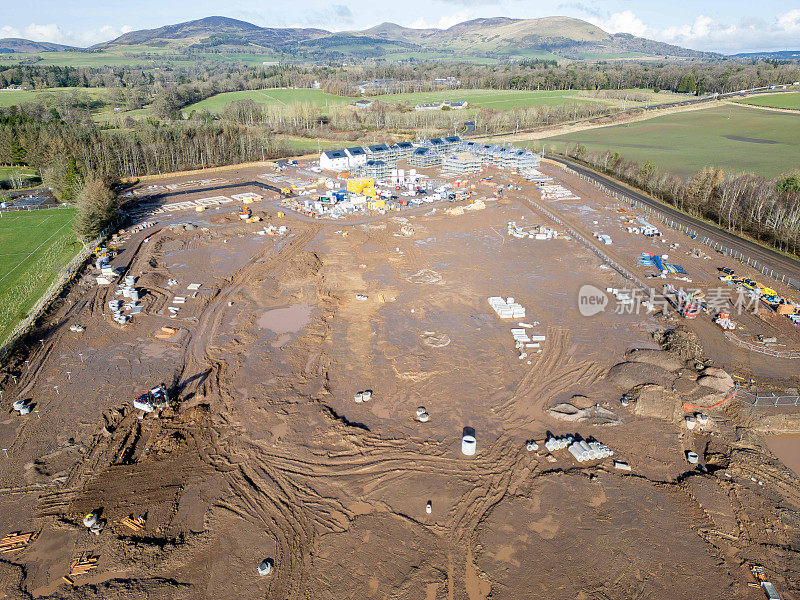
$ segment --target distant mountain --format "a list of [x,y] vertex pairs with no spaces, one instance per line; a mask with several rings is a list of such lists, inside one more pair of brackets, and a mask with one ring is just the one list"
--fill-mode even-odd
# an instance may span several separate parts
[[175,53],[214,52],[239,53],[261,53],[295,58],[339,60],[373,58],[393,59],[436,56],[468,59],[482,57],[516,59],[529,58],[606,59],[648,57],[710,57],[715,55],[687,49],[626,34],[609,34],[598,27],[582,20],[565,17],[552,17],[537,19],[517,19],[502,17],[469,20],[446,29],[417,29],[386,23],[361,31],[332,32],[313,28],[265,28],[240,20],[219,16],[210,17],[153,29],[129,32],[113,40],[91,47],[93,51],[115,48],[131,52],[147,52],[153,48],[162,48]]
[[156,29],[129,32],[109,42],[96,45],[94,49],[112,46],[129,46],[133,45],[207,48],[212,48],[221,46],[275,48],[286,47],[308,40],[332,35],[329,31],[318,29],[286,28],[263,28],[247,22],[220,16],[213,16],[197,20],[166,26]]
[[787,50],[785,51],[770,51],[766,52],[744,53],[730,55],[735,58],[744,58],[780,60],[800,60],[800,50]]
[[471,20],[457,24],[445,30],[405,28],[391,23],[385,23],[361,32],[352,33],[423,46],[427,51],[436,50],[492,56],[522,56],[537,51],[543,51],[567,58],[611,58],[637,55],[683,57],[708,57],[713,55],[626,34],[609,34],[598,27],[582,20],[566,17],[551,17],[536,19],[516,19],[500,17]]
[[47,42],[40,42],[18,38],[4,38],[0,40],[0,53],[32,53],[39,52],[62,51],[76,50],[77,48],[65,45]]

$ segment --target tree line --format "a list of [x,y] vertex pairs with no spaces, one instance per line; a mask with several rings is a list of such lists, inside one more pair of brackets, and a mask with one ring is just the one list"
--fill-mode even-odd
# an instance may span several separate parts
[[691,215],[707,219],[732,232],[749,236],[785,252],[800,256],[800,174],[790,173],[776,179],[770,179],[746,172],[736,173],[709,166],[684,179],[672,173],[660,171],[652,161],[641,163],[626,160],[617,152],[592,152],[580,144],[567,148],[567,155],[639,188]]

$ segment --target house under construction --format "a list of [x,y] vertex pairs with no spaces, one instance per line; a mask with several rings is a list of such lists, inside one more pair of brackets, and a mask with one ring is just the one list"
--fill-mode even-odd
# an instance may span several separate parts
[[418,167],[427,167],[441,164],[441,155],[434,149],[426,146],[415,148],[408,161],[411,166]]
[[447,172],[463,174],[464,173],[478,173],[483,167],[481,158],[468,152],[456,152],[443,155],[442,160],[442,170]]

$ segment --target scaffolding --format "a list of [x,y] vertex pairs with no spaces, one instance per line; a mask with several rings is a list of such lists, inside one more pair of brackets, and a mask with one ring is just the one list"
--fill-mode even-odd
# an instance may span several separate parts
[[385,179],[389,176],[390,168],[386,161],[380,160],[368,160],[365,164],[360,166],[357,170],[357,174],[361,177],[371,178],[376,180],[381,179]]
[[418,167],[427,167],[437,165],[441,163],[441,155],[433,149],[429,147],[421,147],[414,150],[408,161],[411,166]]
[[479,157],[467,152],[458,152],[444,155],[442,159],[442,170],[454,173],[478,173],[482,168],[482,161]]

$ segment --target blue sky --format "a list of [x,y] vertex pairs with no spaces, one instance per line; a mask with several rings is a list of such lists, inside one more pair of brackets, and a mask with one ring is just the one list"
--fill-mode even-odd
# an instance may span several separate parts
[[290,26],[317,27],[332,30],[362,29],[386,21],[414,27],[446,27],[471,18],[498,16],[529,18],[563,15],[585,19],[613,33],[624,32],[697,49],[724,52],[800,49],[800,8],[795,3],[775,0],[747,1],[743,0],[711,1],[669,0],[642,1],[624,0],[539,0],[535,2],[515,0],[407,0],[389,3],[370,0],[295,0],[288,2],[228,0],[224,2],[205,0],[107,0],[103,2],[68,0],[30,0],[22,6],[9,0],[0,0],[0,37],[17,37],[85,46],[111,39],[127,31],[154,27],[215,15],[223,15],[248,21],[261,26],[285,27]]

